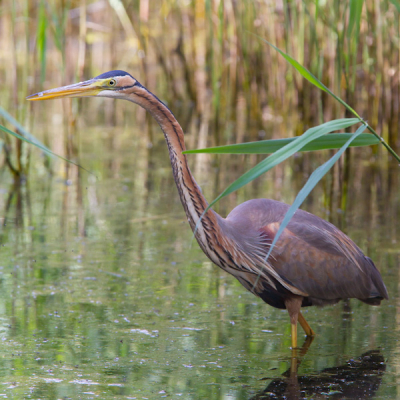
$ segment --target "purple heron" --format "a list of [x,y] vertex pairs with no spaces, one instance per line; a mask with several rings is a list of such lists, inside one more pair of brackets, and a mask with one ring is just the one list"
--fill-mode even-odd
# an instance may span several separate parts
[[307,336],[314,336],[314,332],[300,311],[302,307],[332,304],[346,298],[356,298],[370,305],[379,305],[382,299],[388,299],[388,294],[379,272],[370,258],[366,257],[352,240],[332,224],[306,211],[298,210],[284,231],[266,262],[266,255],[289,206],[281,202],[267,199],[254,199],[237,206],[225,219],[211,209],[200,218],[207,207],[207,203],[189,168],[186,156],[182,153],[185,149],[183,130],[171,111],[166,105],[128,73],[117,70],[102,74],[90,80],[34,94],[26,98],[33,101],[65,97],[79,97],[94,96],[128,100],[146,109],[161,127],[167,143],[173,174],[182,204],[190,225],[201,248],[210,260],[239,280],[244,287],[273,307],[287,309],[290,317],[293,349],[297,347],[297,321],[301,325]]

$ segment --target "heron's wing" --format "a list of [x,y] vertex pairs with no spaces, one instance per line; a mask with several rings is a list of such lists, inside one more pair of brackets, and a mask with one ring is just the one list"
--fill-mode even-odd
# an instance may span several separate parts
[[[388,298],[387,292],[380,275],[372,261],[366,257],[350,238],[331,224],[309,213],[299,212],[294,217],[282,234],[271,254],[270,262],[276,271],[285,281],[314,298],[329,300],[347,298],[367,299],[377,297]],[[280,226],[280,222],[274,222],[264,226],[260,231],[261,236],[265,235],[272,241]]]
[[[357,298],[365,300],[376,297],[387,298],[387,292],[379,272],[369,258],[365,256],[352,240],[332,224],[314,215],[302,210],[298,210],[280,237],[267,261],[286,283],[313,298],[325,300],[332,300],[346,298]],[[244,249],[247,254],[256,253],[264,259],[286,213],[289,207],[287,204],[267,199],[256,199],[244,203],[234,209],[225,220],[224,233],[229,236]]]

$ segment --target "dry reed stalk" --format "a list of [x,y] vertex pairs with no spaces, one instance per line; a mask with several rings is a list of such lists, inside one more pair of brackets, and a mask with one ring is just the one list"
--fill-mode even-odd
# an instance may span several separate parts
[[[76,76],[83,79],[114,68],[129,70],[182,114],[190,116],[192,107],[196,112],[190,117],[204,122],[205,102],[212,101],[209,115],[207,145],[258,139],[259,130],[265,130],[266,118],[272,122],[285,121],[286,128],[268,132],[266,138],[279,135],[292,136],[321,121],[342,117],[345,111],[330,98],[309,85],[251,32],[267,39],[294,56],[340,96],[361,110],[361,114],[373,125],[377,126],[395,150],[399,149],[400,120],[398,114],[400,92],[399,13],[389,0],[364,2],[359,22],[353,29],[359,29],[357,43],[345,33],[351,23],[348,4],[337,0],[321,5],[312,1],[268,1],[240,2],[217,0],[194,0],[185,5],[166,0],[159,4],[145,0],[137,2],[101,1],[90,4],[82,3],[78,9],[67,9],[64,3],[49,5],[40,0],[22,3],[6,2],[1,5],[0,21],[2,42],[0,49],[0,71],[6,82],[0,105],[6,109],[20,110],[16,116],[25,115],[27,105],[21,101],[21,110],[16,106],[26,93],[69,82]],[[115,124],[115,106],[106,105],[105,112],[109,124]],[[46,17],[40,47],[37,27]],[[23,152],[14,145],[11,151],[20,161]],[[244,101],[246,122],[238,114],[238,102],[242,111]],[[65,154],[71,154],[71,144],[66,145]],[[44,70],[46,80],[42,83],[40,77]],[[51,104],[51,110],[57,110],[59,106]],[[29,88],[20,81],[29,81]],[[155,141],[149,130],[149,140]],[[40,64],[44,53],[44,64]]]

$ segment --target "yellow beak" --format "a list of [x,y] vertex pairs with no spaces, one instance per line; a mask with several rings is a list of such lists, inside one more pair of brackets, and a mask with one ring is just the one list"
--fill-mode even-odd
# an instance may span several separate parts
[[26,99],[31,101],[35,101],[51,99],[57,98],[72,97],[76,97],[95,96],[101,91],[105,89],[101,84],[105,81],[102,79],[99,80],[95,79],[90,80],[86,81],[45,91],[30,95]]

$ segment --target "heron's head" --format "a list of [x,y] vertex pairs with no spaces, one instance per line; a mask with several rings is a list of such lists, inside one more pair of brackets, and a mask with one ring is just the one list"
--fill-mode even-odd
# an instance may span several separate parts
[[135,89],[143,88],[137,80],[128,73],[120,70],[116,70],[104,73],[90,80],[41,92],[28,96],[27,100],[35,101],[66,97],[83,97],[92,96],[118,98],[127,98],[129,94],[132,94]]

